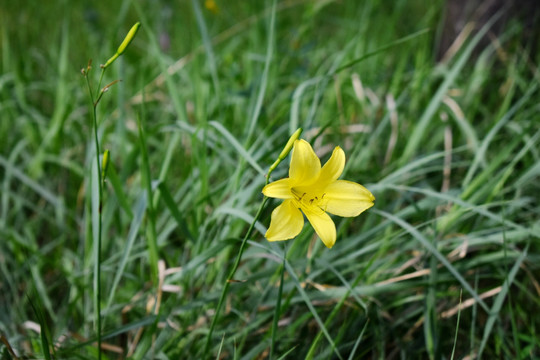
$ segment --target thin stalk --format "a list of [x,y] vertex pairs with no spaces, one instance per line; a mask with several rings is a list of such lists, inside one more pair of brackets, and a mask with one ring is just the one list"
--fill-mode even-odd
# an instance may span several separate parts
[[271,337],[271,345],[269,359],[272,360],[275,347],[275,342],[280,314],[281,312],[281,301],[283,289],[286,256],[287,252],[284,248],[283,257],[283,262],[281,268],[281,272],[280,281],[277,300],[274,314],[273,321]]
[[[88,77],[86,74],[86,80],[90,97],[92,102],[93,112],[93,119],[94,141],[96,157],[96,162],[95,160],[98,180],[98,212],[96,261],[94,267],[95,296],[97,337],[98,359],[101,360],[101,345],[102,341],[101,336],[101,259],[102,237],[102,195],[103,191],[102,186],[100,156],[100,149],[98,131],[97,110],[97,106],[101,97],[102,91],[95,101]],[[102,69],[97,89],[98,92],[102,82],[105,69]]]
[[98,214],[98,223],[97,246],[97,254],[95,267],[96,281],[96,301],[97,325],[98,360],[101,359],[101,288],[101,258],[102,236],[102,188],[100,156],[100,151],[97,126],[97,103],[93,108],[94,128],[94,135],[96,155],[96,167],[98,179],[98,201],[99,205]]
[[97,89],[100,93],[100,94],[93,107],[95,151],[96,151],[96,167],[98,179],[98,201],[99,205],[98,216],[98,231],[96,267],[96,278],[97,286],[96,290],[97,294],[96,296],[97,300],[96,304],[97,308],[97,329],[98,351],[98,360],[101,360],[101,284],[101,260],[102,238],[102,210],[103,188],[101,173],[102,175],[100,159],[100,149],[98,133],[97,106],[103,93],[100,89],[103,77],[105,72],[105,68],[102,69]]
[[[265,205],[269,198],[264,197],[255,217],[244,237],[239,250],[238,255],[233,266],[229,275],[226,281],[215,312],[207,337],[205,348],[205,355],[208,354],[209,349],[212,335],[216,324],[219,317],[221,308],[228,291],[230,285],[237,269],[240,263],[242,255],[244,251],[247,241],[253,230],[256,222],[259,218]],[[266,181],[268,184],[268,176]]]
[[453,360],[454,358],[455,351],[456,347],[458,334],[460,319],[461,312],[462,296],[462,290],[461,288],[460,293],[459,304],[457,317],[456,332],[455,330],[454,342],[451,354],[450,360]]
[[[97,88],[97,91],[100,91],[101,86],[105,71],[105,68],[102,68],[102,69],[99,80]],[[94,110],[97,106],[97,104],[98,104],[102,94],[100,94],[98,98],[94,104]],[[95,117],[94,119],[96,120],[95,123],[97,123],[97,118]]]
[[[269,198],[265,196],[250,226],[243,239],[237,257],[229,275],[226,281],[223,289],[208,333],[204,350],[204,355],[208,357],[208,351],[210,346],[211,338],[221,310],[223,303],[228,291],[231,282],[240,263],[243,252],[244,252],[247,241],[251,234],[257,221],[262,213],[262,211]],[[265,185],[268,185],[270,179],[270,175],[283,159],[285,159],[293,147],[295,140],[297,140],[303,131],[300,127],[292,134],[287,143],[275,162],[271,165],[267,173],[266,178]]]
[[[88,75],[92,68],[90,59],[87,67],[81,70],[86,80],[89,94],[92,104],[92,108],[95,150],[96,176],[98,192],[96,202],[95,195],[95,188],[91,189],[93,209],[92,210],[92,221],[94,225],[97,220],[97,229],[92,228],[93,234],[95,254],[94,273],[94,294],[96,318],[97,336],[98,360],[101,360],[101,348],[102,340],[101,331],[102,327],[101,318],[101,261],[102,239],[102,213],[103,191],[103,183],[105,179],[105,174],[102,174],[100,160],[100,149],[98,131],[97,106],[102,96],[117,80],[108,85],[102,89],[101,86],[106,68],[116,60],[125,50],[135,36],[140,26],[138,21],[130,30],[114,54],[105,64],[100,66],[101,72],[96,90],[96,99],[91,88],[89,77]],[[107,165],[105,162],[104,166],[106,170]],[[104,161],[108,160],[104,155]],[[91,173],[89,178],[93,179]],[[95,208],[97,201],[97,209]]]

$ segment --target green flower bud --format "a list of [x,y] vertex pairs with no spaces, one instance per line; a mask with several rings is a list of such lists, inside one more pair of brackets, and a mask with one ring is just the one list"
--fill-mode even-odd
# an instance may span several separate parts
[[124,53],[127,47],[131,42],[137,33],[140,26],[140,22],[136,22],[138,23],[134,24],[118,48],[115,54],[103,65],[102,64],[102,68],[106,68],[114,62],[118,57]]
[[303,130],[302,128],[298,128],[291,136],[288,141],[278,158],[282,160],[286,157],[291,150],[293,146],[295,141],[299,138]]
[[126,36],[124,40],[118,48],[117,53],[118,55],[122,55],[125,50],[127,47],[131,42],[137,33],[140,26],[140,22],[136,22],[132,27]]
[[101,165],[102,172],[101,177],[102,181],[106,181],[105,180],[107,173],[109,162],[109,155],[110,153],[108,149],[104,152],[102,159],[102,167]]
[[269,169],[268,173],[268,177],[269,176],[271,172],[275,169],[282,160],[286,158],[289,153],[292,149],[296,140],[299,138],[303,130],[302,128],[298,128],[291,136],[288,141],[284,148],[278,157],[278,159],[273,163]]

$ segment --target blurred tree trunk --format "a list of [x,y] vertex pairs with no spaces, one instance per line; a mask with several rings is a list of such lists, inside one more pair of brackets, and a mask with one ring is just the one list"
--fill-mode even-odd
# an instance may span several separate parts
[[[536,42],[531,50],[531,56],[535,56],[538,44],[538,37],[540,33],[540,0],[520,0],[516,1],[510,0],[447,0],[446,4],[444,24],[442,29],[437,52],[437,59],[442,61],[445,55],[459,35],[464,29],[467,24],[473,25],[473,32],[478,30],[494,15],[500,10],[503,10],[503,15],[490,30],[491,35],[499,36],[504,30],[505,26],[510,19],[514,18],[521,22],[524,28],[522,35],[522,44],[530,43],[531,41]],[[482,40],[478,48],[482,49],[491,42],[488,36]]]

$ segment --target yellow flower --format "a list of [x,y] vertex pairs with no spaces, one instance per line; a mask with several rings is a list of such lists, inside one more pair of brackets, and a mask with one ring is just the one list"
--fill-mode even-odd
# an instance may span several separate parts
[[211,11],[212,13],[216,14],[219,12],[219,8],[217,4],[214,0],[206,0],[204,4],[207,10]]
[[373,206],[374,197],[371,192],[361,185],[353,182],[338,179],[343,171],[345,163],[345,153],[339,146],[335,148],[331,157],[322,168],[320,161],[309,143],[304,140],[296,140],[293,147],[288,178],[282,179],[266,185],[262,191],[265,196],[285,200],[272,213],[270,226],[265,236],[270,241],[277,241],[291,239],[298,235],[302,229],[304,224],[303,212],[325,245],[330,249],[336,241],[336,230],[334,222],[327,213],[345,217],[354,217]]

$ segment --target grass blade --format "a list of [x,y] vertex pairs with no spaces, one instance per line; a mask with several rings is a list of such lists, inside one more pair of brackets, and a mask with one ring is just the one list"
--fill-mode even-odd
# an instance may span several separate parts
[[116,292],[117,287],[123,275],[136,238],[142,223],[143,217],[147,208],[148,201],[147,200],[147,193],[142,193],[135,206],[133,219],[131,223],[125,246],[122,246],[123,250],[123,254],[117,269],[115,272],[115,276],[110,290],[109,291],[109,296],[107,302],[106,308],[109,309],[111,305]]
[[472,296],[484,310],[489,311],[489,309],[485,303],[474,290],[470,285],[443,255],[415,228],[403,220],[387,212],[376,209],[369,210],[392,221],[401,227],[413,236],[418,241],[445,266]]
[[29,296],[28,301],[40,325],[40,332],[41,346],[43,353],[44,358],[47,360],[51,360],[51,345],[50,347],[51,341],[49,340],[50,336],[49,329],[46,320],[45,315],[39,303],[39,299],[36,305]]
[[274,45],[276,10],[276,6],[277,0],[273,0],[272,4],[271,15],[269,24],[268,37],[267,49],[265,59],[265,63],[261,79],[258,93],[255,106],[248,127],[248,131],[246,137],[246,145],[248,141],[249,142],[253,134],[258,119],[262,108],[262,105],[266,91],[270,66],[274,49]]
[[514,264],[502,286],[501,290],[495,299],[492,308],[488,311],[489,316],[486,323],[484,327],[484,331],[482,339],[477,355],[478,358],[482,358],[482,354],[484,350],[494,325],[498,318],[504,302],[508,294],[508,292],[521,265],[527,255],[528,246],[521,254]]
[[221,133],[237,151],[241,157],[245,159],[258,173],[264,176],[266,175],[266,172],[261,168],[257,162],[245,149],[229,131],[221,124],[215,121],[210,121],[209,124]]
[[412,157],[418,148],[427,130],[429,124],[440,105],[449,88],[454,82],[470,56],[477,45],[491,27],[502,15],[504,11],[499,11],[485,24],[471,40],[449,72],[446,75],[444,80],[430,101],[428,106],[417,123],[408,140],[405,148],[399,161],[400,165],[405,165]]

